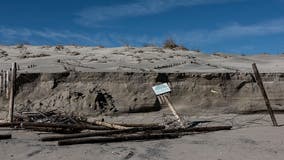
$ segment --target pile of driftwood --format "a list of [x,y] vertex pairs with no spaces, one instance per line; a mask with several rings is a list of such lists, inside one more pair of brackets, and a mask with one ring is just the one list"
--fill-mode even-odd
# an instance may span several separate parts
[[[74,116],[68,116],[57,113],[53,111],[44,113],[40,112],[28,113],[23,113],[22,116],[14,116],[17,121],[6,123],[0,123],[0,127],[10,127],[14,129],[24,129],[36,131],[52,132],[56,133],[60,133],[63,135],[56,135],[44,137],[41,138],[41,141],[58,141],[58,145],[67,145],[87,143],[105,143],[126,141],[137,140],[148,140],[170,138],[177,138],[186,135],[214,131],[223,130],[227,130],[231,129],[231,126],[198,127],[173,128],[167,128],[163,125],[155,123],[147,124],[136,124],[116,123],[112,123],[101,121],[96,121],[88,122]],[[4,139],[11,138],[11,135],[0,135],[0,139]]]
[[153,125],[153,126],[146,127],[148,126],[132,127],[125,129],[117,130],[103,131],[84,133],[73,134],[69,135],[56,136],[44,137],[40,140],[45,141],[58,141],[58,145],[70,145],[74,144],[93,143],[119,142],[125,141],[138,140],[153,140],[169,138],[178,138],[182,136],[196,133],[214,131],[223,130],[227,130],[231,129],[231,126],[225,126],[205,127],[187,128],[169,129],[165,129],[164,126],[157,125]]

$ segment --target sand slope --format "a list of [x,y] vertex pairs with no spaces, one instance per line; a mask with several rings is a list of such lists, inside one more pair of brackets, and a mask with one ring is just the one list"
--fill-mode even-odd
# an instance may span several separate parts
[[17,62],[20,66],[20,72],[62,72],[68,70],[88,72],[121,72],[125,71],[138,72],[234,72],[238,71],[243,72],[251,72],[251,63],[255,62],[259,65],[260,71],[268,73],[275,72],[284,72],[284,55],[271,55],[263,54],[252,56],[228,55],[230,54],[216,53],[211,55],[193,51],[172,50],[153,47],[136,48],[132,47],[105,48],[95,47],[67,46],[39,46],[19,45],[17,46],[0,46],[0,69],[7,70],[10,66],[10,62]]

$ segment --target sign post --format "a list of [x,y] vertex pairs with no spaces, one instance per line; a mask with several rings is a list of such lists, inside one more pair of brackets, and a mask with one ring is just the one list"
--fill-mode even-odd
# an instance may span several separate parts
[[185,128],[185,127],[180,117],[176,111],[176,109],[174,107],[172,102],[170,101],[169,96],[168,94],[172,91],[171,90],[167,83],[162,83],[164,84],[157,85],[152,87],[152,88],[158,99],[160,104],[164,104],[162,103],[166,102],[173,114],[176,118],[180,124],[181,127],[184,128]]

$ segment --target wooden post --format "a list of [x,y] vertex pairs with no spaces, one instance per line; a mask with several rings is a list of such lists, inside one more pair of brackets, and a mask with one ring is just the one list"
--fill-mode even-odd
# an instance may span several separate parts
[[168,94],[172,91],[171,90],[168,84],[166,83],[162,83],[164,84],[157,85],[152,87],[153,90],[160,104],[164,104],[162,103],[166,102],[170,109],[173,114],[176,118],[180,124],[181,127],[184,128],[185,128],[185,127],[181,119],[177,113],[172,103],[168,97],[167,98]]
[[4,94],[3,93],[3,83],[2,85],[3,77],[3,73],[1,71],[0,80],[0,95]]
[[13,122],[13,118],[14,106],[14,99],[15,85],[16,75],[17,69],[15,61],[12,65],[11,81],[9,86],[10,90],[9,103],[9,116],[8,118],[9,122]]
[[5,96],[6,92],[6,72],[4,71],[2,71],[3,79],[2,84],[3,82],[3,96]]
[[10,74],[8,69],[6,72],[6,78],[5,76],[6,80],[5,79],[6,83],[6,98],[9,98],[10,85],[9,87],[10,83]]
[[182,128],[186,128],[185,127],[182,121],[181,120],[180,116],[178,115],[172,103],[167,96],[163,96],[163,98],[166,102],[171,110],[174,116],[176,117]]
[[255,75],[256,81],[260,89],[264,99],[265,103],[267,107],[268,112],[270,115],[272,122],[274,126],[278,126],[275,116],[273,111],[269,100],[263,84],[262,80],[256,65],[254,62],[252,65],[253,70]]

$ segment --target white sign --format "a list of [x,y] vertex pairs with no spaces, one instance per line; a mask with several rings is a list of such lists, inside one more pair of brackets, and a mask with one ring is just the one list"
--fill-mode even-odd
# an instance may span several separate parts
[[152,88],[156,95],[159,95],[170,92],[171,90],[167,83],[162,83],[164,84],[157,85],[152,87]]

